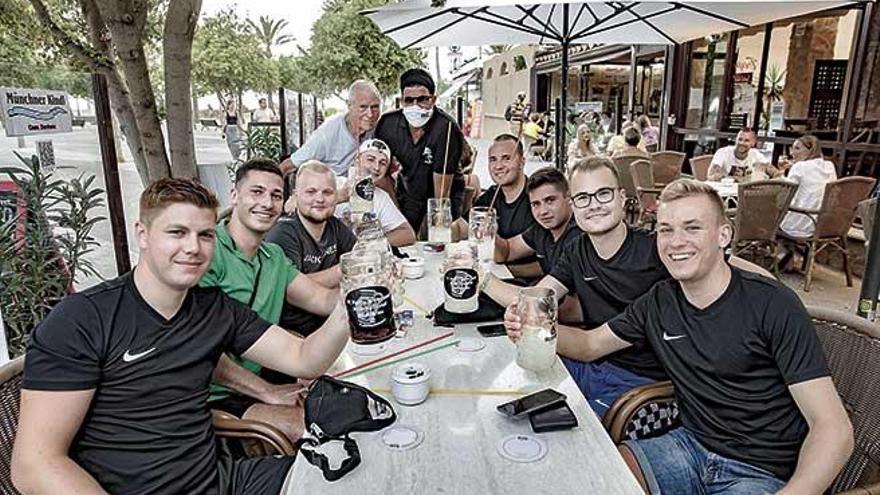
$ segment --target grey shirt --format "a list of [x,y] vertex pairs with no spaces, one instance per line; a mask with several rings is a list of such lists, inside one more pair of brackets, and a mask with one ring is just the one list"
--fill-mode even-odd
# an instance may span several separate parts
[[302,147],[292,154],[291,159],[297,166],[309,160],[318,160],[330,167],[336,175],[346,175],[361,141],[372,137],[373,130],[368,131],[361,139],[356,139],[346,122],[347,113],[342,113],[329,118],[310,136]]

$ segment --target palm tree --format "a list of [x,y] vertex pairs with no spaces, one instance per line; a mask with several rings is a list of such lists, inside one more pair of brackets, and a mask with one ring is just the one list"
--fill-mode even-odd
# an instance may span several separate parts
[[[282,33],[288,25],[288,21],[283,19],[273,19],[268,16],[259,16],[259,24],[250,19],[246,20],[248,24],[262,43],[265,49],[266,55],[271,59],[273,55],[272,50],[273,47],[283,45],[295,41],[295,37],[291,35]],[[274,111],[273,90],[268,91],[268,104]]]

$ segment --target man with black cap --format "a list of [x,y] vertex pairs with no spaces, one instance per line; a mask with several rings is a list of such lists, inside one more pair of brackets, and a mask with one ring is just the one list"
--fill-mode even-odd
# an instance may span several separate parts
[[462,132],[451,116],[435,106],[436,99],[434,81],[426,71],[416,68],[408,70],[402,74],[400,80],[402,108],[384,114],[378,122],[375,137],[387,143],[400,166],[400,173],[397,180],[397,200],[401,211],[415,231],[419,230],[426,214],[428,198],[451,197],[452,218],[460,217],[464,188],[464,181],[460,169],[461,151],[465,141]]

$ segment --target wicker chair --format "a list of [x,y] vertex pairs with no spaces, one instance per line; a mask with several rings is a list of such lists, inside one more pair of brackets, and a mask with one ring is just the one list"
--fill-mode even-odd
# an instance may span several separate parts
[[767,180],[738,185],[738,204],[734,220],[735,236],[732,245],[732,254],[739,256],[748,253],[768,260],[775,275],[779,276],[778,260],[776,256],[778,249],[777,232],[798,187],[795,183],[785,181]]
[[842,252],[847,286],[851,288],[852,282],[847,241],[849,231],[852,225],[858,203],[866,198],[877,180],[866,177],[848,177],[826,184],[821,208],[817,210],[790,207],[789,210],[807,215],[812,221],[815,227],[813,235],[809,237],[795,237],[781,231],[779,235],[806,249],[802,270],[806,271],[804,289],[809,292],[812,281],[812,276],[816,255],[830,245]]
[[247,457],[255,457],[271,455],[295,455],[297,451],[295,447],[281,431],[268,424],[252,420],[240,419],[229,413],[217,410],[212,410],[212,417],[215,433],[219,439],[239,439],[241,443],[241,449]]
[[636,155],[620,155],[612,159],[618,172],[621,187],[626,191],[627,199],[625,207],[627,219],[628,223],[634,223],[638,217],[638,207],[637,192],[632,177],[630,168],[632,163],[638,160],[644,160],[644,157]]
[[702,155],[702,156],[690,158],[690,164],[692,173],[695,179],[701,181],[706,181],[708,177],[708,171],[710,167],[713,155]]
[[[880,407],[876,399],[880,394],[880,382],[875,377],[880,371],[880,327],[848,313],[816,307],[807,307],[822,343],[834,383],[853,424],[855,439],[854,452],[831,486],[829,493],[841,495],[880,495]],[[669,381],[635,388],[623,395],[613,404],[603,419],[603,424],[615,444],[627,439],[649,438],[660,435],[679,425],[673,387]],[[645,428],[644,418],[656,410],[666,410],[670,419],[649,424],[650,428]]]
[[20,357],[3,365],[0,369],[0,495],[20,495],[14,487],[11,480],[10,466],[12,453],[18,425],[21,386],[24,363],[24,358]]
[[680,178],[683,165],[687,157],[685,153],[674,151],[661,151],[650,154],[653,165],[654,177],[654,182],[660,187],[664,186]]
[[649,224],[653,227],[656,221],[656,217],[657,199],[662,189],[655,186],[653,167],[652,161],[644,160],[635,160],[630,167],[632,177],[636,190],[639,209],[639,213],[637,225],[644,226]]

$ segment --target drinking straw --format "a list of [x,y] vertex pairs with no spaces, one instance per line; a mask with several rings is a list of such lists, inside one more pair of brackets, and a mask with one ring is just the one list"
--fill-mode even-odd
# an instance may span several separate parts
[[421,312],[425,315],[428,315],[430,312],[415,302],[411,299],[405,296],[404,301],[410,304],[415,309]]
[[413,350],[452,336],[455,332],[449,332],[433,338],[432,338],[395,352],[366,362],[338,373],[333,376],[335,377],[341,377],[351,373],[394,357]]
[[447,128],[447,138],[445,147],[444,160],[443,172],[441,176],[441,188],[440,192],[435,194],[438,198],[442,198],[445,191],[445,178],[447,169],[448,161],[448,156],[451,134],[451,120],[449,120]]
[[[492,396],[523,396],[530,392],[519,390],[487,389],[431,389],[430,393],[433,395],[454,395],[477,396],[483,395]],[[372,388],[373,391],[379,393],[391,393],[391,389],[387,388]]]
[[390,366],[415,358],[435,352],[454,345],[458,344],[461,340],[455,340],[424,351],[394,360],[385,362],[370,368],[360,370],[346,377],[350,378],[381,369]]

